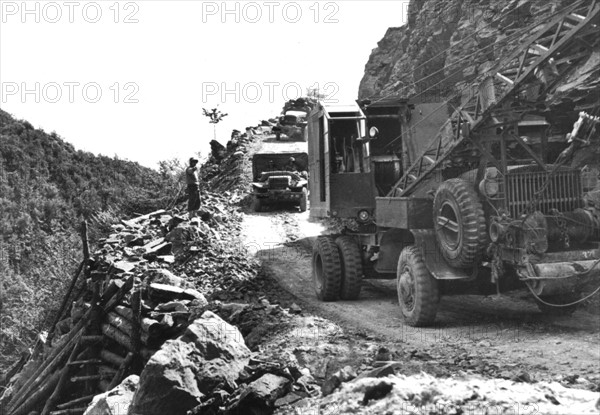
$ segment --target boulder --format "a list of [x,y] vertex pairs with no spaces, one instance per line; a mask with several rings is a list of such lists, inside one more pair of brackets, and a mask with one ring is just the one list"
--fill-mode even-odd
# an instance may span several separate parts
[[175,286],[178,287],[186,287],[187,285],[183,278],[179,277],[175,275],[170,271],[165,269],[151,269],[143,273],[143,279],[144,283],[148,285],[152,283],[157,283]]
[[197,226],[195,226],[188,222],[182,223],[173,229],[165,236],[165,240],[172,243],[172,252],[176,255],[181,252],[188,242],[199,240],[203,236],[202,233]]
[[127,414],[135,392],[139,383],[139,377],[136,375],[132,375],[124,379],[122,383],[111,390],[99,395],[95,396],[83,415],[122,415]]
[[242,391],[238,400],[227,409],[226,413],[231,415],[244,414],[263,414],[272,413],[276,401],[290,390],[290,380],[284,377],[275,375],[270,373],[266,373],[258,379],[252,382]]
[[342,384],[342,383],[347,382],[357,377],[355,370],[350,366],[346,366],[336,372],[324,382],[321,388],[322,394],[324,397],[330,394]]
[[174,340],[169,340],[149,360],[140,377],[140,385],[134,397],[129,414],[160,415],[166,414],[175,415],[185,415],[187,411],[200,404],[202,397],[212,392],[217,386],[231,390],[235,388],[237,379],[249,360],[250,352],[244,343],[241,333],[212,312],[207,311],[190,325],[182,336]]

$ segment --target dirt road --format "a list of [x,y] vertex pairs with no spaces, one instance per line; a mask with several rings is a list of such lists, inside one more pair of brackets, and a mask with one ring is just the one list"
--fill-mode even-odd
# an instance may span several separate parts
[[544,316],[525,292],[500,297],[464,296],[444,297],[441,302],[435,326],[426,328],[414,328],[404,324],[399,312],[394,281],[376,280],[365,280],[359,301],[324,303],[315,298],[311,277],[311,247],[313,239],[323,231],[320,225],[308,221],[308,214],[290,210],[259,213],[247,212],[243,230],[247,248],[261,260],[265,269],[281,287],[293,295],[304,308],[316,315],[330,319],[341,326],[397,345],[402,348],[417,349],[443,364],[454,366],[459,370],[471,370],[496,377],[520,371],[536,380],[567,379],[573,386],[597,389],[600,378],[600,331],[598,315],[582,310],[576,311],[573,316],[560,318]]

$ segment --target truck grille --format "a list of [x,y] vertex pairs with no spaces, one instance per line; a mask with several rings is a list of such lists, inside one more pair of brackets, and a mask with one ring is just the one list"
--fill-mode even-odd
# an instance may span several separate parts
[[288,188],[291,184],[291,177],[289,176],[271,176],[268,180],[268,185],[269,189],[276,190],[283,190]]
[[[536,203],[532,206],[534,210],[538,210],[545,214],[550,214],[552,209],[556,209],[561,212],[569,212],[581,207],[583,190],[581,180],[581,172],[577,170],[566,169],[551,173],[546,171],[536,172],[527,171],[509,172],[506,176],[506,194],[509,211],[514,219],[529,211],[531,201],[535,199]],[[541,195],[536,194],[543,188]]]

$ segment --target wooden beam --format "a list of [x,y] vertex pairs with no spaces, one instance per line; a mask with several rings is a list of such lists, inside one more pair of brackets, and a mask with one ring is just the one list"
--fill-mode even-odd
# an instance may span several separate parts
[[[87,395],[89,396],[84,396],[62,404],[57,405],[57,409],[61,410],[64,409],[70,408],[79,404],[85,404],[92,401],[93,399],[96,395]],[[56,412],[51,412],[51,415],[54,413]]]
[[47,401],[42,411],[41,415],[48,415],[51,410],[55,407],[57,402],[60,397],[67,382],[69,372],[71,368],[70,364],[76,357],[80,347],[78,342],[74,347],[68,359],[67,364],[62,370],[59,380],[55,388],[53,393]]
[[121,381],[124,375],[132,361],[134,357],[133,353],[129,352],[123,362],[116,374],[114,376],[108,388],[110,390],[117,386]]
[[91,314],[89,309],[67,336],[64,346],[55,348],[52,352],[39,368],[34,373],[29,379],[13,396],[8,408],[9,412],[13,411],[26,400],[31,393],[33,389],[38,387],[50,373],[52,373],[71,349],[79,340],[83,333]]
[[55,333],[56,327],[58,323],[62,318],[62,316],[65,310],[77,281],[84,267],[85,261],[81,261],[77,270],[72,278],[70,285],[62,301],[53,323],[52,322],[51,328],[46,341],[46,345],[50,345]]

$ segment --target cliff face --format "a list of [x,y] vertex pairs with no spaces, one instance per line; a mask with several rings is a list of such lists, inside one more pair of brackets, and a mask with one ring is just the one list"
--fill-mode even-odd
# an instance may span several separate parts
[[[359,99],[389,96],[411,97],[426,102],[442,101],[475,83],[494,66],[498,59],[518,45],[530,33],[523,33],[522,29],[534,24],[545,24],[552,14],[573,3],[568,0],[551,0],[543,2],[538,0],[411,0],[407,25],[397,28],[390,28],[372,52],[365,69],[365,74],[359,86]],[[549,98],[554,104],[566,100],[572,101],[587,109],[598,97],[600,66],[600,53],[596,50],[586,64],[580,64],[571,75],[561,81]]]

